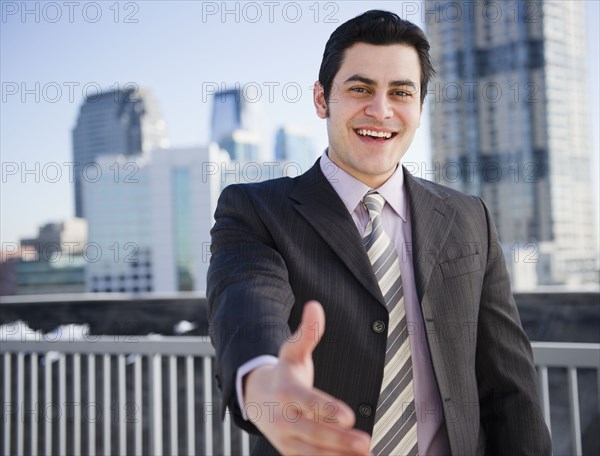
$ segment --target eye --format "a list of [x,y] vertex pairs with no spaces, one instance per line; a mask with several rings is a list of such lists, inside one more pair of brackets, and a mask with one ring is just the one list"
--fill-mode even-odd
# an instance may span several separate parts
[[350,91],[357,93],[367,93],[367,89],[364,87],[353,87],[349,89],[351,90]]
[[412,93],[408,92],[404,90],[396,90],[392,92],[392,95],[397,96],[401,98],[407,98],[412,96]]

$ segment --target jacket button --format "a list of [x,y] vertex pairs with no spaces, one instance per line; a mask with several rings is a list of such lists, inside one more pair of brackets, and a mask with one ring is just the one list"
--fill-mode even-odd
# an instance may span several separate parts
[[386,326],[384,322],[380,320],[375,320],[372,325],[372,329],[375,333],[380,334],[384,332],[386,327]]
[[365,404],[361,404],[359,407],[359,414],[363,417],[370,417],[372,413],[372,407],[369,405]]

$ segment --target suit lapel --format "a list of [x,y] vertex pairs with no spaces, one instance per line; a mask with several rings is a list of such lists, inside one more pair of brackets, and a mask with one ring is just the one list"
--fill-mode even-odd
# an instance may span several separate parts
[[[289,196],[296,204],[295,208],[327,243],[362,285],[380,302],[385,306],[385,302],[354,222],[342,202],[321,171],[319,160],[311,169],[298,178],[298,183]],[[429,282],[432,270],[438,259],[453,222],[456,211],[443,201],[448,195],[437,187],[432,187],[414,177],[404,168],[405,185],[410,208],[413,251],[413,264],[418,298],[421,303]]]
[[455,210],[443,201],[448,195],[437,187],[428,186],[425,182],[417,179],[404,169],[405,182],[411,214],[411,224],[413,251],[413,263],[418,299],[421,304],[429,282],[432,270],[437,262],[453,222],[455,214]]
[[385,303],[371,265],[354,222],[340,198],[322,173],[319,160],[311,169],[298,178],[298,183],[290,195],[291,199],[296,202],[295,208],[326,242],[361,284],[384,306]]

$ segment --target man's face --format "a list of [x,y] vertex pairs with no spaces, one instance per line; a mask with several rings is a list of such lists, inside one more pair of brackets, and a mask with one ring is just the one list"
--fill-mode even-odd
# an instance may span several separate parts
[[330,159],[349,174],[373,188],[381,186],[393,173],[412,141],[420,122],[422,107],[420,101],[420,65],[417,51],[410,45],[398,44],[381,46],[362,43],[357,43],[345,50],[343,62],[334,79],[329,102],[325,103],[322,87],[315,83],[314,100],[318,116],[327,120]]

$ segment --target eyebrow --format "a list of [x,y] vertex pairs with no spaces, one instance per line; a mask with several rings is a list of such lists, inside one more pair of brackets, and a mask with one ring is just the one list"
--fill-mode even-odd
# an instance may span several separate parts
[[[344,84],[351,82],[361,82],[367,85],[377,86],[377,82],[369,78],[355,74],[344,81]],[[414,81],[407,79],[402,80],[397,80],[391,81],[388,85],[389,87],[393,87],[408,86],[412,87],[415,91],[418,90],[418,86]]]

